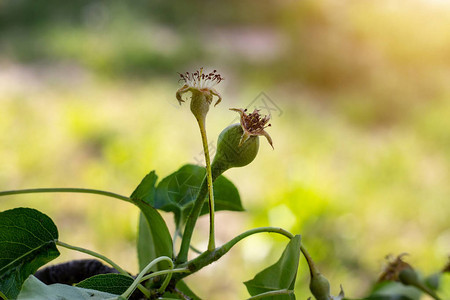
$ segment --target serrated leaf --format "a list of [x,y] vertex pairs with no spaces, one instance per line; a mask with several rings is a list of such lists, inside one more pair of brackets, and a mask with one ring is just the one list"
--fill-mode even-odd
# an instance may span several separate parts
[[[157,257],[164,256],[173,257],[173,249],[171,236],[166,224],[161,216],[156,209],[151,206],[153,202],[154,187],[157,177],[154,171],[151,171],[142,181],[130,197],[134,204],[140,208],[142,214],[139,223],[138,246],[138,253],[139,265],[141,270],[149,263]],[[152,268],[153,271],[158,270],[165,269],[169,266],[163,262]],[[146,222],[142,222],[142,216],[145,218]]]
[[95,290],[112,294],[121,295],[133,284],[134,280],[133,278],[120,274],[116,274],[110,273],[112,274],[104,274],[96,275],[82,281],[75,285],[76,286],[82,288]]
[[26,208],[14,208],[0,213],[0,291],[10,299],[15,299],[18,295],[24,281],[40,267],[59,256],[59,252],[56,247],[55,243],[58,238],[58,232],[56,227],[52,220],[44,214],[34,209]]
[[[255,296],[267,292],[285,289],[292,290],[294,289],[300,255],[301,235],[297,235],[290,240],[280,258],[275,264],[265,269],[259,273],[251,280],[244,282],[250,295]],[[295,299],[294,293],[289,295],[280,295],[271,297],[267,297],[267,299]]]
[[[199,190],[206,173],[206,168],[190,164],[183,166],[178,170],[165,178],[157,185],[155,197],[154,207],[169,212],[173,212],[177,220],[183,221],[184,217],[188,215]],[[219,176],[213,184],[214,188],[215,210],[243,211],[240,197],[237,189],[232,182],[223,176]],[[201,215],[207,214],[209,210],[207,201],[202,208]]]
[[68,285],[58,284],[46,285],[33,276],[30,276],[25,282],[21,291],[17,299],[20,300],[60,300],[64,299],[77,300],[96,300],[117,299],[118,295],[103,292],[91,289],[85,289]]

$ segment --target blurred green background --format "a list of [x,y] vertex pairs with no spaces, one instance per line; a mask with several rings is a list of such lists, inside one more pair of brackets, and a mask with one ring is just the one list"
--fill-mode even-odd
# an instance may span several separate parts
[[[129,195],[145,174],[154,169],[161,178],[178,169],[182,163],[200,163],[202,146],[197,126],[187,105],[178,106],[174,95],[179,85],[177,72],[192,71],[202,66],[209,70],[216,69],[227,79],[216,88],[224,98],[222,103],[210,111],[207,124],[209,139],[214,142],[222,129],[237,119],[230,107],[260,107],[263,113],[272,112],[272,127],[268,129],[274,141],[275,151],[263,141],[257,159],[248,167],[230,170],[226,175],[239,187],[246,213],[217,213],[218,243],[222,243],[245,230],[257,226],[279,226],[303,235],[303,241],[332,285],[332,293],[337,294],[342,283],[348,297],[363,297],[380,272],[387,254],[409,253],[408,262],[427,273],[441,269],[450,253],[450,20],[450,5],[445,1],[340,1],[334,0],[306,1],[112,1],[0,0],[0,190],[41,187],[89,187]],[[137,272],[135,249],[138,210],[128,204],[99,196],[61,194],[2,197],[0,210],[21,206],[37,208],[51,216],[58,226],[62,241],[102,252],[132,272]],[[207,299],[241,299],[248,296],[242,281],[250,280],[256,272],[276,261],[287,241],[272,235],[257,235],[241,243],[221,261],[192,276],[188,281],[199,295]],[[296,293],[299,299],[307,299],[307,267],[302,259]],[[203,218],[194,237],[196,246],[206,248],[207,218]],[[64,250],[58,262],[85,256]]]

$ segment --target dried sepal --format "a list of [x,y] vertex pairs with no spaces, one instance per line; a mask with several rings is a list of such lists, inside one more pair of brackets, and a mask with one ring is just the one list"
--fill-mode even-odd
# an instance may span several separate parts
[[404,261],[403,262],[403,257],[409,254],[403,253],[399,255],[394,259],[391,255],[389,255],[385,258],[388,260],[388,264],[385,268],[382,273],[379,277],[378,282],[387,281],[399,281],[399,273],[406,269],[412,269],[411,265],[410,265]]
[[235,108],[230,108],[230,110],[238,112],[240,115],[240,123],[242,128],[244,132],[241,139],[239,146],[240,146],[252,136],[264,136],[267,140],[270,145],[274,148],[272,140],[269,134],[264,129],[271,126],[271,124],[267,124],[270,119],[270,115],[263,116],[260,114],[258,109],[256,109],[251,113],[247,115],[247,109]]

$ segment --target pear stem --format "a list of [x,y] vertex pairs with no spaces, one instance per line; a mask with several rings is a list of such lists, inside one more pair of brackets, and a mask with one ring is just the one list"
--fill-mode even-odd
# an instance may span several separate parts
[[201,133],[203,148],[205,156],[206,168],[206,174],[208,190],[209,200],[209,217],[210,221],[209,234],[208,250],[212,252],[215,248],[215,229],[214,224],[215,219],[214,202],[213,183],[211,165],[209,150],[206,131],[205,126],[205,121],[201,119],[197,119]]

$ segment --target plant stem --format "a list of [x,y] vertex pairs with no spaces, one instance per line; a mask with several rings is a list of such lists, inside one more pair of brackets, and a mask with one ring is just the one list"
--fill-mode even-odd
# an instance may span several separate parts
[[185,268],[178,268],[174,269],[171,269],[159,271],[149,274],[143,277],[142,276],[141,282],[157,276],[163,275],[171,273],[185,273],[190,272],[189,269]]
[[[268,232],[278,233],[287,237],[290,239],[294,237],[293,234],[281,228],[277,227],[262,227],[249,230],[237,236],[222,246],[217,248],[212,251],[207,251],[197,257],[191,261],[180,264],[179,267],[185,267],[189,269],[191,273],[190,274],[195,272],[210,264],[215,261],[219,259],[224,255],[236,244],[240,241],[249,236],[257,233]],[[177,274],[173,276],[178,280],[186,276],[186,274]]]
[[[172,259],[166,256],[162,256],[155,259],[148,264],[138,275],[131,286],[123,293],[120,297],[127,299],[134,291],[141,281],[142,283],[142,279],[144,276],[153,266],[162,261],[167,261],[171,267],[172,268],[173,268],[173,264]],[[150,294],[149,296],[146,297],[150,297]]]
[[211,251],[215,249],[215,232],[214,223],[215,219],[214,212],[214,202],[213,183],[210,156],[204,119],[197,118],[197,119],[201,134],[204,153],[205,157],[206,167],[206,175],[208,188],[209,202],[209,216],[210,220],[209,235],[208,250]]
[[268,297],[279,295],[285,295],[292,294],[293,292],[292,290],[284,289],[280,289],[282,290],[271,291],[259,294],[247,299],[248,300],[252,300],[259,299],[263,298]]
[[[87,249],[71,245],[68,244],[60,241],[56,241],[56,245],[63,247],[73,250],[88,254],[92,256],[96,257],[106,262],[112,266],[114,268],[121,274],[132,278],[129,273],[124,270],[117,264],[107,257],[103,255]],[[150,291],[140,284],[138,287],[141,292],[147,297],[150,297]]]
[[5,300],[9,300],[8,299],[0,290],[0,298]]
[[185,229],[183,235],[179,253],[176,260],[176,263],[180,264],[187,261],[188,253],[193,232],[195,225],[204,203],[205,198],[207,194],[207,184],[206,177],[203,181],[193,206],[186,222]]
[[[192,299],[186,295],[181,291],[175,287],[173,290],[173,292],[181,297],[181,299],[188,300]],[[5,300],[7,300],[6,298]]]
[[[207,178],[206,175],[201,185],[195,201],[186,222],[185,229],[183,235],[179,253],[176,262],[177,264],[181,264],[186,262],[188,257],[188,253],[192,236],[196,222],[199,216],[204,203],[208,192]],[[217,167],[218,168],[212,169],[212,180],[213,182],[227,169]]]
[[432,290],[430,289],[422,283],[421,282],[419,283],[412,286],[414,286],[430,296],[434,299],[437,300],[441,300],[437,294]]
[[[189,245],[189,248],[194,252],[198,254],[202,254],[204,252],[198,249],[194,246],[193,245]],[[181,238],[183,235],[183,233],[182,235],[181,230],[178,230],[178,234]],[[175,245],[175,242],[174,243]]]
[[305,257],[306,260],[309,268],[311,277],[315,275],[316,274],[320,273],[315,264],[312,258],[306,249],[302,244],[300,248],[301,250],[301,251]]
[[[171,278],[172,278],[173,272],[168,272],[166,277],[161,286],[158,290],[159,293],[163,293],[167,287],[170,282]],[[172,261],[170,268],[170,269],[165,271],[172,271],[174,266]],[[154,273],[158,273],[160,272],[156,272]]]
[[175,229],[175,231],[172,239],[173,253],[176,253],[175,246],[176,248],[176,241],[178,236],[182,234],[180,232],[180,228],[179,226],[181,225],[177,225]]
[[56,245],[64,247],[73,250],[88,254],[92,256],[96,257],[106,262],[112,266],[114,268],[124,275],[129,276],[129,274],[118,265],[115,263],[110,259],[103,255],[87,249],[75,246],[70,245],[66,243],[60,241],[56,241]]
[[40,193],[79,193],[96,194],[115,198],[130,202],[131,202],[130,198],[125,196],[110,192],[106,191],[93,189],[77,188],[37,188],[35,189],[25,189],[17,190],[1,191],[0,196],[15,195],[19,194]]

